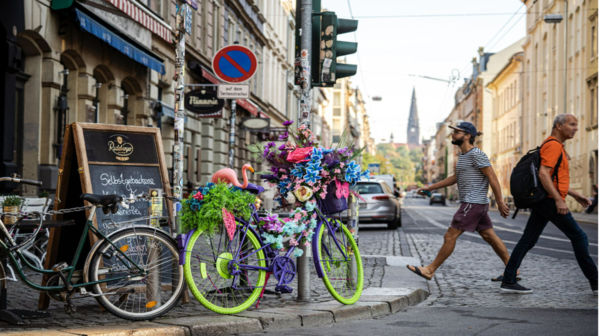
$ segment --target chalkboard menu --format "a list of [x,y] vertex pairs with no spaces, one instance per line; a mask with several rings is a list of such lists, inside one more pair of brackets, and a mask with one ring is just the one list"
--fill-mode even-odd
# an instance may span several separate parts
[[[168,177],[161,136],[159,128],[85,123],[74,123],[66,127],[59,173],[62,173],[57,186],[54,210],[87,205],[80,197],[81,193],[108,195],[116,194],[128,198],[131,194],[139,195],[150,188],[162,190],[171,196],[171,189]],[[48,269],[57,262],[70,260],[77,247],[76,243],[82,232],[86,218],[89,214],[89,212],[80,212],[58,215],[53,219],[74,219],[77,225],[66,228],[52,228],[50,232],[45,268]],[[93,224],[102,231],[110,230],[110,222],[102,220],[111,219],[114,223],[130,220],[148,215],[148,201],[141,200],[130,205],[129,209],[120,207],[117,213],[105,215],[101,209],[97,209]],[[172,215],[172,202],[163,202],[163,216]],[[43,310],[48,307],[48,297],[42,292],[38,307]],[[88,246],[84,246],[84,254],[97,240],[96,236],[90,233]],[[174,228],[166,226],[162,229],[174,232]],[[85,262],[82,257],[78,264]],[[77,269],[81,269],[81,265],[76,265]],[[47,276],[41,282],[46,283]]]

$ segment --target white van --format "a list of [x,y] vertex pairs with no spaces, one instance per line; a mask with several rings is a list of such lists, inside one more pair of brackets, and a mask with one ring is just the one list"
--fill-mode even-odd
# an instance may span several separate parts
[[376,175],[370,176],[370,178],[384,181],[391,189],[393,192],[395,189],[394,180],[394,176],[389,174],[384,174],[386,175]]

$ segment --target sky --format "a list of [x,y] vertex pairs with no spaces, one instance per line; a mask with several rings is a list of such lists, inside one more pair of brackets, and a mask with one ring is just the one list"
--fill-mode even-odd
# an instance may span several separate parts
[[[356,34],[348,33],[339,36],[339,40],[358,42],[358,55],[347,55],[347,63],[359,65],[358,74],[352,78],[353,86],[357,86],[368,97],[366,105],[371,124],[371,135],[377,143],[389,141],[390,133],[394,133],[394,142],[406,142],[406,132],[412,89],[415,88],[419,115],[421,138],[428,138],[436,133],[435,125],[446,118],[454,105],[454,93],[471,74],[471,59],[478,56],[478,47],[483,46],[485,52],[497,52],[509,46],[526,35],[525,20],[525,5],[519,0],[439,0],[419,1],[397,0],[322,0],[322,9],[336,12],[338,18],[357,19],[359,23]],[[445,82],[409,76],[411,74],[446,79],[451,76],[453,69],[460,71],[460,79],[453,87]],[[369,98],[379,95],[383,101],[376,102]]]

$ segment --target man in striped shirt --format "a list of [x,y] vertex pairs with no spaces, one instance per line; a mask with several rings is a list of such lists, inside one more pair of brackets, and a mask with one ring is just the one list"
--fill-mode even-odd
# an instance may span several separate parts
[[[444,236],[444,243],[434,261],[429,266],[421,267],[406,265],[409,270],[428,280],[432,278],[435,272],[452,253],[455,247],[457,238],[465,231],[473,232],[477,231],[486,242],[490,244],[505,266],[510,258],[505,245],[499,237],[494,232],[492,223],[488,215],[490,201],[487,195],[490,184],[491,186],[501,215],[505,218],[509,215],[509,209],[503,201],[500,185],[486,154],[474,146],[476,137],[480,135],[473,124],[468,122],[462,122],[455,126],[448,126],[453,129],[452,144],[457,145],[461,151],[455,170],[455,174],[437,183],[419,190],[422,195],[426,192],[457,184],[461,204],[452,221],[448,230]],[[502,281],[503,275],[492,279],[492,281]]]

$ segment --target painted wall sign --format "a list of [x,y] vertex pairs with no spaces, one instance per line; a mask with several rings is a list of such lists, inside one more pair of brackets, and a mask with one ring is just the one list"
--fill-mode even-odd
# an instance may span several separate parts
[[193,90],[185,94],[185,108],[190,111],[194,113],[200,114],[204,114],[213,113],[219,111],[223,108],[224,104],[224,100],[218,98],[216,92],[202,88],[202,89]]

